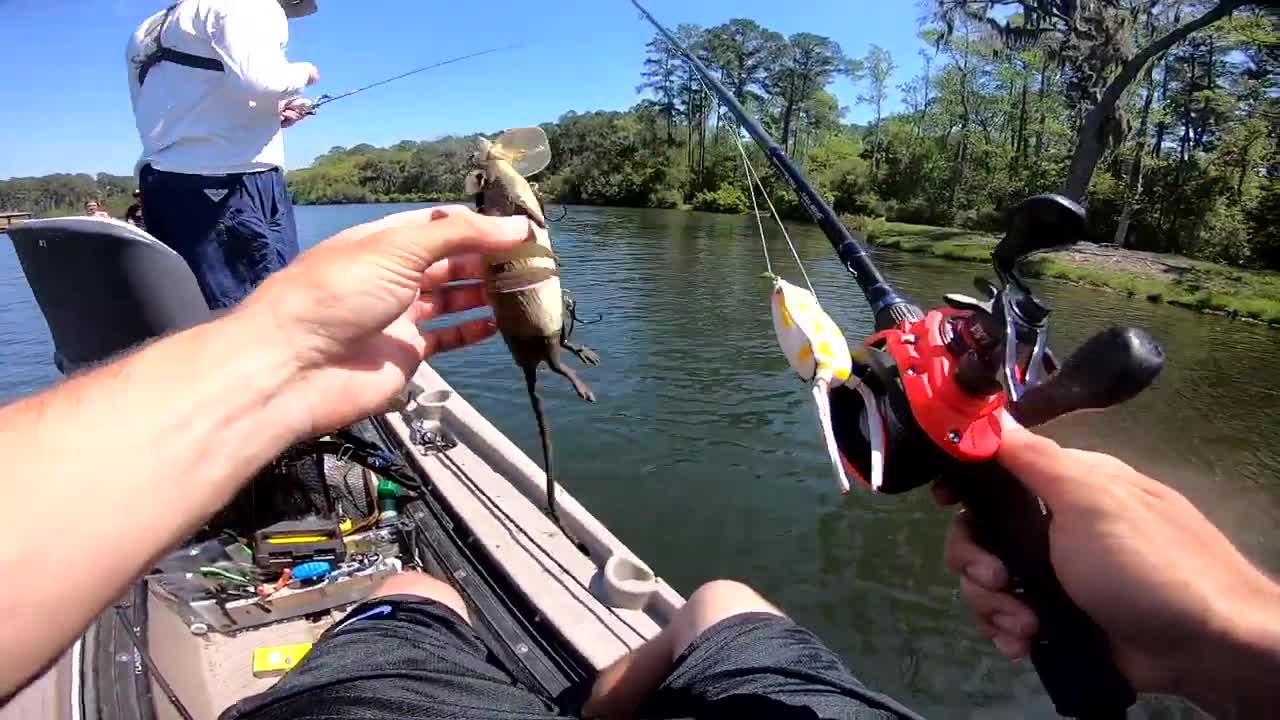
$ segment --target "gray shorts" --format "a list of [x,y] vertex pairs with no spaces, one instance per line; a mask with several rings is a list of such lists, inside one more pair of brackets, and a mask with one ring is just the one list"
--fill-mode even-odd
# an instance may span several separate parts
[[[372,720],[414,718],[534,719],[576,717],[577,707],[559,707],[555,701],[519,684],[501,667],[469,625],[453,610],[433,601],[409,596],[395,596],[363,602],[318,640],[304,660],[270,690],[242,701],[222,714],[222,720]],[[789,619],[766,613],[747,613],[727,618],[700,635],[678,659],[662,686],[648,698],[640,714],[646,718],[838,718],[881,719],[918,717],[897,702],[866,689],[818,638]]]

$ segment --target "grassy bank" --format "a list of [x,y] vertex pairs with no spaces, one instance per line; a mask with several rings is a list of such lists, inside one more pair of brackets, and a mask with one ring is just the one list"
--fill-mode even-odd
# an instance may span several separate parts
[[[1170,255],[1128,251],[1116,248],[1087,246],[1038,256],[1026,263],[1026,274],[1031,277],[1051,278],[1109,290],[1127,295],[1195,310],[1280,325],[1280,273],[1248,270]],[[953,260],[987,263],[997,238],[988,234],[966,230],[887,222],[880,222],[867,233],[866,228],[854,227],[869,235],[874,245]]]

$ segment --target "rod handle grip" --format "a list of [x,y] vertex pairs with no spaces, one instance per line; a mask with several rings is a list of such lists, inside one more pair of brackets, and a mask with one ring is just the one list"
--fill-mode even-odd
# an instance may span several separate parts
[[1126,709],[1136,701],[1135,691],[1113,662],[1106,633],[1068,596],[1051,565],[1049,538],[1051,514],[1038,497],[1025,488],[1013,475],[993,461],[964,466],[960,473],[967,475],[954,484],[970,516],[970,527],[978,544],[1001,559],[1010,575],[1009,589],[1036,612],[1040,629],[1031,644],[1030,657],[1058,713],[1071,718],[1124,718]]

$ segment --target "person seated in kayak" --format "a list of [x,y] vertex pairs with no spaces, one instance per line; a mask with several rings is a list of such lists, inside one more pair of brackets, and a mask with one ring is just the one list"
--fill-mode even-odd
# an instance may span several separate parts
[[126,210],[124,220],[129,223],[141,229],[145,229],[145,221],[143,215],[140,190],[135,189],[132,194],[134,200]]
[[137,166],[148,232],[180,254],[188,262],[211,309],[223,309],[238,303],[267,276],[295,258],[299,250],[291,198],[285,186],[283,128],[291,126],[309,114],[300,90],[318,81],[318,69],[308,62],[287,62],[288,20],[316,12],[316,0],[179,0],[141,23],[131,38],[126,55],[131,102],[143,150]]
[[[0,450],[10,463],[0,487],[0,507],[47,510],[9,513],[0,561],[0,697],[8,697],[56,659],[159,556],[185,539],[261,467],[290,444],[383,411],[427,356],[480,342],[496,331],[486,318],[419,330],[426,321],[485,305],[483,285],[454,283],[483,275],[482,253],[509,251],[531,231],[526,218],[487,218],[461,207],[441,207],[399,214],[340,232],[265,281],[245,302],[211,322],[178,333],[0,409]],[[698,588],[658,635],[599,674],[583,707],[565,708],[527,688],[491,662],[460,596],[445,582],[412,572],[394,577],[325,633],[302,661],[271,689],[228,708],[223,720],[286,718],[522,717],[914,717],[907,708],[861,685],[831,650],[755,591],[737,582],[717,581]],[[1280,585],[1250,564],[1182,495],[1109,456],[1065,448],[1021,428],[1009,428],[996,459],[1052,507],[1053,565],[1069,594],[1108,633],[1117,665],[1139,691],[1181,694],[1221,718],[1267,716],[1274,711],[1274,679],[1280,671]],[[960,574],[960,586],[984,633],[1008,656],[1025,656],[1038,619],[1004,589],[1008,574],[996,559],[973,545],[963,513],[957,517],[945,545],[946,564]]]

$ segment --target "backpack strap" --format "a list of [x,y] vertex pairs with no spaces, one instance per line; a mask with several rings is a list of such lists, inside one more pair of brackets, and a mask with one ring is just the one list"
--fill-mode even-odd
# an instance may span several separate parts
[[169,62],[191,68],[217,72],[224,72],[225,68],[221,60],[196,55],[166,47],[162,43],[162,35],[170,17],[181,2],[176,2],[166,9],[155,36],[155,47],[139,61],[138,72],[139,86],[143,85],[147,76],[152,68],[160,62]]

